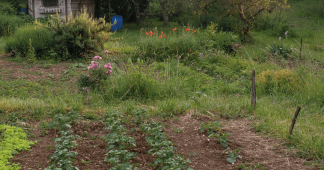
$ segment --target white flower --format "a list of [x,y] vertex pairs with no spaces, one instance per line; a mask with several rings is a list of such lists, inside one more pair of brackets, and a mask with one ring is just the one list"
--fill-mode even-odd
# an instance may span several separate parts
[[281,41],[281,37],[279,37],[279,41]]

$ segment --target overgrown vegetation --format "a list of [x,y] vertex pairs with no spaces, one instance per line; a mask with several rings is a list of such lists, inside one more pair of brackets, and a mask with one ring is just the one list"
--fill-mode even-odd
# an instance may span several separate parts
[[[204,114],[212,117],[216,115],[227,118],[235,118],[248,117],[257,131],[285,141],[285,145],[298,150],[297,156],[310,159],[310,164],[318,167],[322,166],[324,157],[322,132],[323,120],[322,110],[324,105],[323,64],[323,27],[322,2],[315,0],[311,3],[291,0],[291,11],[281,11],[275,14],[259,14],[251,24],[251,43],[241,43],[239,33],[241,29],[237,19],[216,14],[215,8],[209,7],[197,16],[183,15],[172,18],[188,25],[182,25],[172,22],[167,26],[154,22],[154,27],[143,28],[139,26],[125,24],[123,30],[112,35],[108,32],[110,25],[103,22],[99,27],[97,21],[90,20],[84,13],[75,18],[62,23],[60,19],[54,17],[47,22],[26,25],[20,24],[20,19],[10,16],[18,24],[8,31],[8,22],[4,20],[3,34],[6,38],[1,38],[0,47],[4,47],[5,51],[15,53],[16,57],[9,58],[8,62],[18,61],[23,63],[16,63],[18,68],[35,67],[48,70],[61,64],[58,60],[76,60],[80,63],[65,63],[66,67],[55,78],[50,72],[45,78],[32,80],[16,74],[18,70],[3,68],[0,77],[0,120],[2,124],[14,124],[19,121],[40,120],[44,118],[58,119],[57,115],[63,120],[59,124],[49,124],[54,127],[67,126],[72,123],[72,109],[80,113],[83,117],[96,121],[100,119],[101,114],[107,111],[105,124],[110,133],[104,138],[108,144],[106,162],[117,168],[136,167],[128,162],[136,155],[129,149],[137,145],[133,138],[127,136],[130,130],[121,125],[135,121],[134,129],[141,131],[147,135],[146,142],[153,148],[149,153],[155,156],[155,162],[151,165],[158,168],[171,167],[187,168],[188,161],[175,154],[175,149],[161,130],[162,124],[155,121],[144,121],[148,118],[166,120],[192,111],[196,115]],[[201,123],[201,131],[214,139],[225,148],[228,148],[230,134],[220,130],[218,121]],[[60,146],[68,149],[75,146],[72,142],[77,139],[66,130],[56,141],[58,154]],[[250,106],[251,70],[256,70],[257,104],[255,108]],[[294,112],[297,106],[303,107],[292,135],[287,132]],[[73,160],[75,154],[66,151],[66,155],[52,156],[53,166],[57,166],[62,156],[68,160]],[[239,150],[228,150],[228,162],[233,163],[239,158]],[[243,163],[239,168],[254,169],[262,167],[257,164],[249,166]],[[300,40],[303,36],[302,52],[300,53]],[[147,111],[142,113],[136,109],[144,107]],[[68,140],[67,146],[63,145],[60,140]],[[48,73],[32,73],[35,77]],[[120,110],[114,114],[112,110]],[[315,10],[310,14],[309,9]],[[108,41],[111,37],[114,41]]]

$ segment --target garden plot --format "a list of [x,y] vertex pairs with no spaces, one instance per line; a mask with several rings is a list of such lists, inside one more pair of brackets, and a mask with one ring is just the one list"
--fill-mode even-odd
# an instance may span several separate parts
[[[288,156],[285,148],[281,146],[279,142],[256,134],[246,119],[230,120],[220,119],[216,120],[211,117],[203,115],[194,115],[191,111],[188,113],[168,121],[161,121],[157,119],[146,121],[136,113],[131,117],[124,117],[118,113],[112,114],[104,114],[104,121],[100,121],[78,120],[70,129],[74,135],[78,135],[78,139],[74,141],[78,146],[70,150],[78,153],[73,160],[73,166],[83,169],[110,169],[121,163],[126,163],[140,169],[162,169],[168,166],[182,166],[183,169],[190,167],[194,169],[236,169],[240,166],[244,169],[257,166],[267,169],[312,169],[302,164],[304,160],[294,157]],[[11,161],[13,163],[19,163],[22,169],[44,169],[50,165],[49,157],[55,152],[55,146],[53,139],[60,136],[57,130],[47,130],[44,124],[35,123],[31,128],[38,142],[38,143],[31,147],[31,151],[23,151],[16,155]],[[218,137],[208,137],[208,128],[214,126],[203,126],[207,122],[217,122],[219,128],[213,128],[213,134],[231,134],[226,137],[227,148],[220,141]],[[176,148],[175,152],[166,152],[176,155],[173,163],[166,161],[168,159],[159,159],[159,154],[164,148]],[[109,156],[112,150],[126,150],[130,153],[134,153],[128,159],[116,161],[120,155]],[[242,159],[236,159],[235,164],[228,163],[226,159],[230,152],[240,155]],[[119,137],[115,136],[117,131],[121,133]],[[164,139],[163,134],[167,135]],[[188,158],[190,161],[187,165]],[[134,142],[136,146],[132,145]]]

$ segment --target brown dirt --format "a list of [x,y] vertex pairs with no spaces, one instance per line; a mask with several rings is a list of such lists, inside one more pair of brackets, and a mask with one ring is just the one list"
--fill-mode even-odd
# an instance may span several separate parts
[[[233,120],[220,120],[224,123],[221,131],[231,133],[229,145],[232,151],[241,148],[239,153],[242,157],[242,159],[237,159],[234,165],[227,163],[226,159],[227,153],[224,154],[225,148],[218,144],[216,140],[208,138],[207,136],[199,132],[201,122],[210,121],[212,120],[206,116],[200,116],[196,120],[191,112],[187,114],[179,117],[177,121],[173,120],[166,123],[168,127],[164,129],[177,149],[177,153],[191,160],[189,166],[195,169],[205,170],[226,169],[226,170],[237,169],[239,165],[245,162],[249,165],[260,164],[264,169],[281,170],[308,170],[313,168],[302,165],[306,160],[290,156],[292,154],[287,149],[280,145],[280,141],[258,135],[251,127],[250,129],[249,121],[245,119]],[[175,130],[180,128],[184,131],[180,133],[175,133]]]
[[[230,138],[229,147],[233,150],[241,148],[239,153],[243,158],[232,164],[226,162],[227,153],[224,153],[225,148],[218,144],[216,140],[208,138],[206,134],[199,132],[201,122],[212,121],[209,117],[202,115],[195,118],[191,112],[190,113],[180,116],[178,120],[171,120],[163,123],[167,126],[163,130],[165,131],[177,149],[177,153],[181,155],[185,158],[191,160],[189,166],[195,169],[205,170],[226,169],[226,170],[237,169],[239,165],[245,162],[249,165],[260,164],[264,169],[281,170],[308,170],[313,169],[302,164],[306,160],[291,156],[291,152],[281,145],[280,141],[259,135],[251,128],[247,119],[231,120],[217,120],[222,122],[222,132],[227,132],[231,134]],[[78,152],[74,164],[81,169],[100,170],[111,168],[104,160],[108,151],[106,150],[107,144],[101,137],[110,133],[104,129],[104,125],[100,122],[84,122],[79,123],[72,128],[75,134],[80,136],[77,141],[78,147],[72,150]],[[55,151],[53,139],[59,135],[52,130],[46,136],[41,136],[39,128],[36,128],[33,132],[39,142],[31,148],[31,151],[24,151],[17,154],[11,162],[19,163],[23,170],[32,169],[43,169],[49,165],[48,157]],[[146,153],[150,149],[145,140],[145,135],[141,132],[135,130],[128,135],[136,140],[137,147],[130,150],[137,153],[137,157],[131,160],[132,164],[139,163],[139,168],[145,170],[156,169],[147,165],[154,162],[154,157]],[[182,132],[175,132],[177,129],[182,129]],[[35,123],[35,127],[40,126]],[[89,133],[86,136],[84,132]]]
[[35,64],[33,65],[29,64],[6,61],[4,60],[10,58],[10,54],[5,54],[7,55],[0,55],[0,69],[2,73],[3,76],[5,76],[5,79],[17,79],[22,78],[27,79],[31,81],[35,81],[35,80],[51,78],[52,77],[48,75],[53,75],[55,79],[60,78],[63,71],[69,69],[64,65],[57,65],[53,64],[47,68],[41,68],[43,67],[39,64]]

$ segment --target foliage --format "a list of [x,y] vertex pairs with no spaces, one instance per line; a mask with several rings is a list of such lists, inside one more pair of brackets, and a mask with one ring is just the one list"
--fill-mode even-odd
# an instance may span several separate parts
[[257,1],[251,0],[233,0],[229,1],[225,0],[220,0],[221,4],[223,4],[226,10],[225,12],[237,18],[241,21],[241,35],[249,35],[252,26],[252,22],[255,18],[257,16],[263,12],[272,12],[277,8],[286,8],[290,7],[287,4],[287,0],[261,0]]
[[78,80],[77,87],[78,85],[80,92],[81,90],[81,89],[86,93],[88,93],[89,89],[96,90],[94,89],[98,89],[98,91],[100,87],[104,86],[104,81],[107,80],[110,75],[111,75],[112,71],[111,63],[109,63],[103,66],[100,65],[99,60],[103,59],[102,58],[98,56],[96,56],[92,59],[97,60],[98,60],[98,62],[94,61],[91,62],[91,66],[88,67],[88,75],[81,75]]
[[13,155],[17,153],[19,151],[25,150],[29,150],[30,146],[36,143],[34,142],[28,141],[27,134],[25,133],[24,132],[22,128],[18,127],[11,126],[5,125],[0,125],[0,135],[1,133],[0,140],[0,149],[1,147],[0,154],[0,169],[9,170],[17,170],[22,168],[17,165],[19,164],[10,164],[9,159],[13,158]]
[[32,47],[31,39],[29,39],[29,47],[27,52],[26,57],[28,60],[28,62],[33,63],[35,63],[36,59],[35,50],[33,46]]
[[243,163],[242,164],[238,166],[238,170],[255,170],[259,169],[260,170],[264,170],[264,169],[260,164],[256,164],[248,166],[247,167],[247,162]]
[[48,128],[51,129],[57,129],[63,131],[61,130],[66,130],[71,128],[71,124],[72,125],[76,124],[77,120],[81,117],[80,116],[77,112],[72,110],[64,115],[63,114],[59,114],[54,116],[54,121],[52,121],[48,124]]
[[279,92],[287,94],[292,94],[296,92],[301,91],[303,87],[303,82],[298,74],[289,69],[285,69],[281,70],[277,70],[279,71],[271,70],[264,71],[257,75],[257,87],[264,93],[269,94]]
[[267,48],[267,51],[271,56],[276,57],[283,57],[285,59],[293,58],[291,54],[292,54],[293,50],[294,49],[286,45],[281,44],[283,43],[277,44],[279,43],[274,43],[274,44],[270,46],[270,44]]
[[100,20],[95,20],[89,16],[86,9],[83,9],[82,13],[78,13],[73,19],[73,15],[65,21],[66,20],[61,19],[59,15],[52,16],[52,20],[49,20],[49,24],[44,24],[36,20],[35,24],[39,26],[43,27],[53,32],[52,38],[55,43],[53,49],[55,52],[55,54],[50,57],[59,60],[80,59],[84,59],[90,56],[91,58],[97,51],[97,53],[102,51],[103,45],[106,41],[107,42],[111,33],[106,31],[110,31],[111,24],[105,22],[103,18],[98,19]]
[[232,151],[229,152],[226,159],[227,162],[233,164],[235,163],[237,158],[242,159],[242,155],[241,157],[238,153],[240,150],[240,148],[236,150],[232,152]]
[[47,50],[48,51],[54,43],[52,39],[51,33],[47,30],[41,27],[35,26],[37,25],[27,24],[28,25],[21,26],[17,29],[12,37],[8,38],[7,43],[6,41],[5,51],[8,52],[14,51],[13,52],[22,54],[23,56],[27,56],[28,52],[30,48],[30,42],[35,51],[36,57],[39,58],[46,58],[48,54]]
[[0,16],[0,37],[2,36],[6,36],[13,35],[15,31],[16,30],[17,30],[19,26],[21,26],[25,24],[25,20],[19,17],[14,15],[2,14]]
[[75,157],[77,154],[77,152],[71,151],[69,151],[69,149],[77,147],[77,145],[75,141],[76,140],[78,136],[76,135],[71,135],[72,131],[61,131],[60,133],[62,136],[54,139],[56,150],[49,158],[49,160],[53,160],[53,162],[44,170],[60,169],[79,170],[78,168],[72,165],[72,158],[76,158]]

